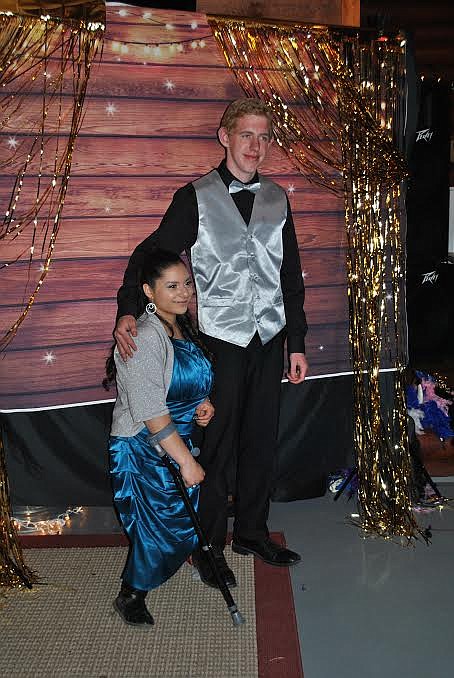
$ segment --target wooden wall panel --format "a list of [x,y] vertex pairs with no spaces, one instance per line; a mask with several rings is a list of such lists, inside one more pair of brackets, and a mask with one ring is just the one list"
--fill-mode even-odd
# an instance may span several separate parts
[[[116,314],[116,305],[115,294],[118,284],[116,284],[113,295],[102,297],[100,292],[98,298],[72,299],[59,299],[57,303],[52,301],[35,303],[31,312],[29,321],[22,327],[8,353],[13,349],[30,347],[48,349],[61,345],[92,342],[101,339],[105,342],[111,336]],[[345,322],[347,302],[345,290],[343,286],[309,288],[307,295],[306,310],[310,325],[321,325]],[[13,320],[17,309],[12,306],[2,307],[2,330]]]
[[[9,399],[7,409],[24,408],[24,388],[26,390],[28,408],[49,406],[53,399],[62,403],[70,402],[68,395],[74,387],[78,396],[85,398],[83,402],[91,402],[115,398],[115,392],[107,392],[102,388],[103,366],[110,349],[110,342],[97,344],[75,345],[52,348],[52,351],[37,350],[14,350],[7,355],[10,368],[2,377],[3,397]],[[24,364],[27,364],[27,382],[22,385],[22,392],[18,387],[17,381],[13,375],[24,372]],[[52,361],[46,361],[45,356],[51,353]]]
[[[113,212],[111,202],[107,198],[104,205],[98,214],[88,217],[77,217],[78,202],[73,202],[73,215],[68,217],[68,206],[65,207],[65,213],[58,237],[57,258],[93,258],[94,253],[99,257],[116,257],[121,253],[130,253],[139,243],[159,226],[161,215],[154,215],[107,216]],[[345,246],[345,237],[338,237],[343,228],[343,212],[306,211],[293,209],[296,230],[304,267],[307,268],[309,252]],[[15,240],[2,245],[2,257],[4,261],[11,261],[17,254],[18,248]],[[39,248],[43,238],[38,238],[35,257],[36,261],[31,269],[38,271]],[[23,249],[26,250],[32,242],[28,234],[23,234]],[[338,265],[343,267],[343,259],[339,257]],[[7,276],[5,271],[5,278],[2,278],[2,289]]]
[[[188,102],[174,101],[172,105],[172,115],[169,117],[169,105],[167,101],[157,101],[145,99],[125,98],[114,103],[115,109],[114,113],[109,115],[108,111],[109,97],[90,96],[85,106],[84,121],[79,137],[88,135],[115,136],[123,136],[126,128],[131,136],[135,133],[143,137],[202,137],[211,139],[215,137],[219,121],[226,106],[226,102],[202,102],[194,101],[191,105],[191,115],[188,117]],[[41,99],[37,95],[29,94],[26,99],[27,105],[20,110],[17,116],[4,127],[10,133],[19,125],[24,127],[35,119],[42,105]],[[58,112],[51,109],[49,119],[53,126],[57,120]],[[70,121],[66,118],[62,124],[61,131],[67,134]],[[134,111],[134,118],[131,122],[131,111]]]
[[[91,80],[90,91],[96,91],[98,95],[121,97],[150,97],[172,101],[176,96],[191,101],[195,99],[214,99],[221,100],[227,103],[238,95],[238,86],[233,78],[226,79],[220,76],[223,69],[214,69],[202,66],[193,68],[170,65],[159,65],[154,68],[143,64],[122,64],[120,69],[118,63],[104,63],[93,69]],[[165,83],[172,82],[173,88]]]
[[[72,301],[80,299],[95,299],[100,296],[113,297],[121,283],[124,271],[128,260],[127,256],[104,258],[78,258],[64,259],[54,258],[49,272],[36,303],[60,302],[58,300]],[[344,263],[345,251],[336,249],[320,250],[312,252],[309,258],[310,269],[304,269],[306,287],[316,287],[346,284]],[[30,281],[27,286],[23,284],[28,278],[28,262],[19,262],[14,266],[10,266],[2,277],[2,290],[0,306],[17,304],[18,292],[21,288],[31,290],[35,281]],[[71,286],[67,285],[70,280]]]
[[[115,319],[116,309],[115,295],[111,295],[110,299],[97,298],[85,300],[66,301],[62,299],[57,303],[38,303],[33,306],[30,320],[18,334],[11,349],[25,349],[30,346],[34,350],[53,350],[60,346],[81,345],[81,352],[80,359],[83,360],[83,345],[90,343],[96,343],[100,340],[106,343],[110,340]],[[13,309],[10,308],[3,314],[6,320],[14,316]]]
[[[72,167],[72,177],[82,176],[132,176],[187,175],[191,173],[196,176],[219,164],[221,147],[216,139],[193,138],[171,139],[164,137],[148,137],[132,136],[126,137],[118,135],[107,138],[102,136],[93,137],[81,136],[78,140],[77,150]],[[267,173],[278,175],[293,173],[292,164],[277,146],[272,145],[267,162]],[[52,174],[56,143],[55,139],[50,139],[46,150],[47,160],[42,163],[43,174]],[[38,160],[29,163],[30,175],[38,175]],[[8,172],[15,175],[20,168],[20,161],[13,163]],[[191,160],[195,142],[196,140],[200,156]]]
[[[34,403],[28,407],[47,407],[52,398],[65,398],[64,402],[68,402],[68,394],[75,386],[77,395],[84,398],[84,402],[111,399],[116,395],[114,391],[106,392],[101,386],[104,375],[104,364],[111,347],[111,340],[100,342],[81,342],[68,344],[63,343],[50,346],[46,344],[40,345],[36,344],[33,349],[21,347],[18,343],[8,354],[9,369],[2,377],[2,389],[3,397],[8,399],[8,409],[23,408],[24,393],[18,387],[16,374],[24,372],[24,362],[27,366],[27,379],[26,386],[28,401]],[[345,324],[329,326],[325,324],[316,332],[311,332],[308,337],[308,350],[319,355],[320,362],[331,374],[349,369],[348,353],[344,353],[340,347],[345,346],[347,330]],[[112,302],[111,311],[116,307]]]
[[[197,172],[192,175],[187,173],[191,161],[187,160],[182,171],[186,170],[186,174],[174,175],[170,173],[166,176],[148,175],[138,177],[122,176],[101,176],[88,177],[71,176],[70,181],[70,189],[66,198],[64,214],[66,219],[83,214],[87,217],[104,217],[108,214],[113,216],[162,215],[170,203],[176,189],[197,177]],[[344,200],[304,180],[290,175],[283,177],[269,175],[278,181],[289,194],[290,202],[294,213],[304,212],[314,212],[320,215],[333,213],[340,214]],[[32,205],[36,197],[37,178],[24,179],[21,201],[16,211],[17,218],[21,217]],[[0,199],[4,205],[9,196],[8,188],[11,184],[10,178],[0,177]],[[195,166],[203,166],[204,158],[196,158]],[[203,173],[210,170],[216,164],[204,165]],[[337,237],[344,237],[340,232]]]
[[[214,138],[209,139],[201,137],[180,138],[132,136],[126,137],[117,134],[109,137],[103,136],[92,137],[80,135],[76,152],[72,166],[72,176],[99,176],[101,171],[103,176],[132,176],[187,175],[189,171],[198,173],[219,165],[219,156],[222,152],[220,143]],[[292,163],[277,145],[271,145],[266,163],[266,173],[272,176],[292,175],[294,171]],[[54,161],[57,142],[53,137],[46,140],[45,159],[40,163],[42,175],[52,175],[54,168]],[[23,152],[15,157],[3,172],[3,176],[16,175],[23,163]],[[29,162],[27,174],[31,177],[37,176],[39,171],[38,158]],[[200,160],[190,163],[195,140],[201,155]],[[323,189],[323,195],[328,199]]]
[[[111,102],[109,97],[91,96],[87,101],[84,112],[84,119],[79,138],[86,136],[120,137],[124,135],[126,126],[131,137],[136,134],[141,137],[198,138],[215,139],[219,121],[228,103],[224,101],[191,101],[191,115],[188,117],[188,102],[176,100],[172,102],[172,115],[169,117],[169,103],[151,98],[131,98],[125,97]],[[26,103],[10,121],[6,122],[4,130],[10,133],[33,122],[40,113],[42,105],[42,99],[37,94],[28,94],[25,99]],[[54,130],[58,116],[58,111],[51,108],[48,115],[49,123]],[[71,119],[67,116],[61,122],[61,134],[68,133]],[[114,110],[109,114],[109,104],[114,104]],[[135,113],[131,121],[131,111]],[[79,151],[75,159],[80,155]]]
[[[136,245],[157,227],[176,189],[217,165],[224,154],[215,137],[219,119],[229,100],[243,95],[231,73],[227,70],[203,14],[153,10],[153,24],[143,8],[127,7],[125,16],[119,14],[120,7],[107,7],[107,33],[102,62],[93,68],[83,125],[76,146],[68,193],[51,269],[26,320],[0,362],[1,393],[0,409],[33,408],[102,400],[113,397],[100,387],[116,311],[115,297],[128,257]],[[307,288],[306,308],[310,327],[307,343],[312,376],[349,371],[348,320],[345,280],[343,200],[302,177],[276,145],[262,170],[285,188],[291,202]],[[19,256],[19,263],[1,271],[0,326],[4,331],[16,318],[40,274],[43,221],[39,222],[35,245],[35,256],[29,271],[27,266],[32,234],[26,231],[16,239],[2,242],[1,261],[12,262]],[[24,152],[33,115],[39,108],[39,99],[34,91],[27,93],[27,103],[0,133],[2,153],[12,153],[9,137],[18,140],[17,155]],[[37,177],[31,174],[25,179],[17,212],[18,219],[36,198]],[[0,208],[9,204],[12,175],[0,174]],[[182,51],[162,47],[160,55],[153,52],[153,45],[184,39]],[[68,130],[67,119],[62,125],[60,144]],[[50,135],[45,159],[56,143]],[[142,44],[121,46],[123,40]],[[55,120],[55,111],[49,110],[49,120]]]
[[345,25],[359,25],[359,0],[305,0],[301,3],[294,0],[251,0],[197,0],[197,11],[221,15],[256,18],[257,20],[266,19],[284,21],[292,21],[296,23],[310,22],[315,23]]

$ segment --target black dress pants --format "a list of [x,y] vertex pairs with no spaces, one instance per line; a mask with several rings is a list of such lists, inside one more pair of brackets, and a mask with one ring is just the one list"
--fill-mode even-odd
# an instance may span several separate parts
[[263,346],[257,333],[248,346],[244,348],[204,335],[200,336],[214,356],[214,385],[211,397],[215,410],[215,416],[203,432],[200,461],[206,473],[205,480],[201,485],[199,511],[201,523],[213,545],[224,547],[227,533],[229,478],[235,477],[234,498],[234,535],[248,539],[260,540],[268,536],[267,523],[278,432],[280,385],[283,369],[283,355],[284,331]]

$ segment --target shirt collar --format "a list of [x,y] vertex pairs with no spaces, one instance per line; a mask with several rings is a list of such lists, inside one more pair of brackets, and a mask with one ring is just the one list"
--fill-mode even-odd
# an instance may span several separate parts
[[[219,164],[217,170],[222,180],[227,188],[233,180],[240,180],[233,175],[227,167],[225,159]],[[253,178],[248,182],[242,182],[247,184],[259,181],[258,171],[256,171]]]

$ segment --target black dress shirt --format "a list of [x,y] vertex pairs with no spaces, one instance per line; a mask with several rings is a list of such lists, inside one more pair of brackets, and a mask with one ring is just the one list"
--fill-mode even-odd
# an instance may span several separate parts
[[[158,229],[137,246],[130,259],[124,277],[123,285],[118,292],[118,317],[136,314],[138,277],[144,254],[157,246],[178,253],[185,251],[190,255],[190,249],[197,239],[199,219],[197,200],[194,185],[190,183],[177,190],[170,205],[165,214]],[[287,352],[305,352],[305,337],[307,330],[306,318],[303,307],[305,293],[293,220],[290,205],[287,198],[287,218],[282,231],[283,245],[283,257],[281,269],[281,286],[286,319],[287,339]],[[231,195],[246,224],[249,225],[255,194],[245,189]],[[216,170],[227,188],[235,178],[228,169],[224,159]],[[257,174],[249,183],[260,180]]]

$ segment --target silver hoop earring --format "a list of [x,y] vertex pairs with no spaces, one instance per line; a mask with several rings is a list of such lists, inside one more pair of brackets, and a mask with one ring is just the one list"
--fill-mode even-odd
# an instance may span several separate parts
[[149,302],[146,306],[145,310],[147,314],[155,314],[157,310],[156,304],[153,302]]

